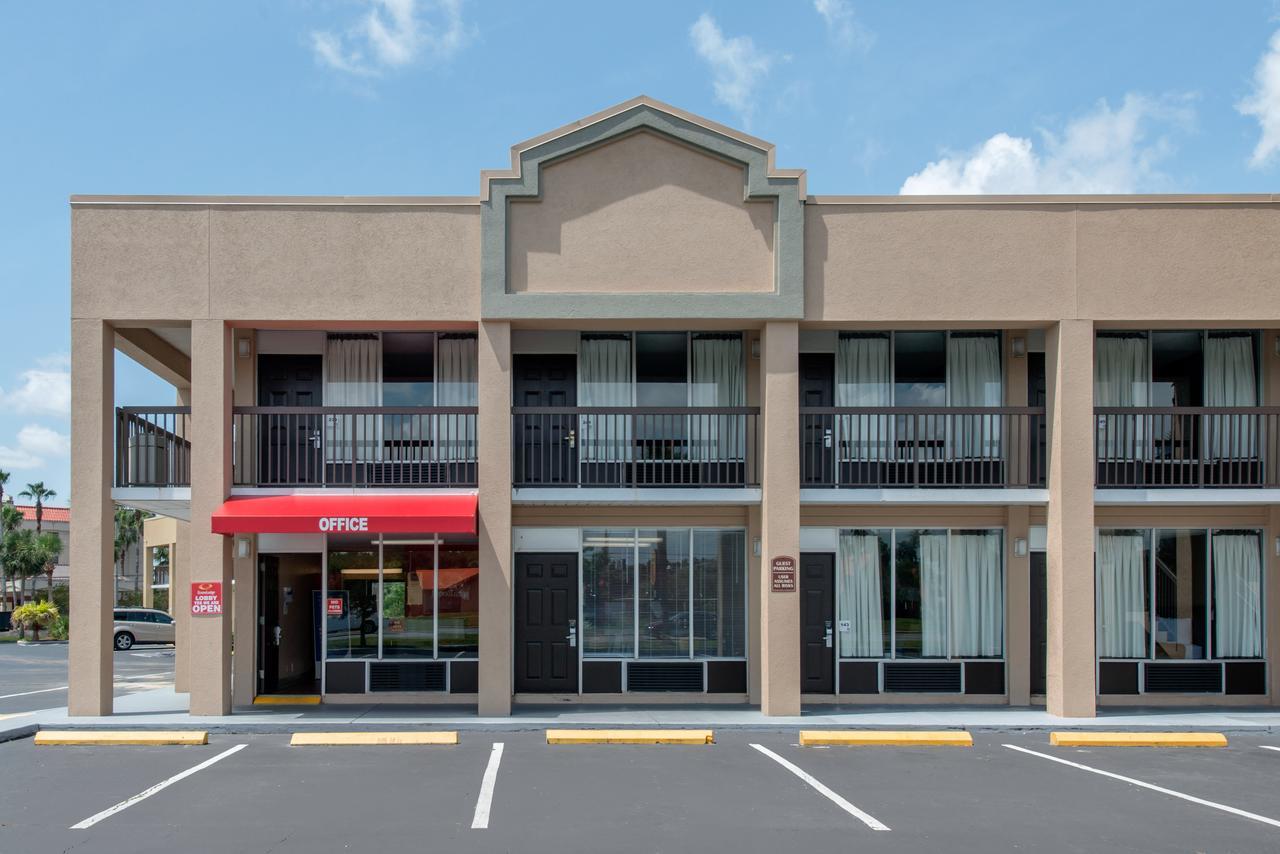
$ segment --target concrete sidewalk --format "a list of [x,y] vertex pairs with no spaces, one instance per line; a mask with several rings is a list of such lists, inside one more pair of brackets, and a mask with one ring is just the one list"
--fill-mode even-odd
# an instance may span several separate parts
[[200,728],[222,733],[274,733],[321,726],[351,730],[395,729],[448,726],[452,728],[518,731],[557,727],[695,726],[705,728],[774,730],[798,727],[884,728],[888,729],[947,728],[989,731],[1104,728],[1109,729],[1211,730],[1229,732],[1280,732],[1280,712],[1269,708],[1180,711],[1164,709],[1106,709],[1095,718],[1060,718],[1037,708],[974,707],[926,708],[882,706],[812,707],[798,717],[767,717],[751,706],[679,707],[634,705],[607,705],[516,706],[511,717],[481,718],[468,706],[380,704],[335,704],[314,706],[241,708],[228,717],[189,716],[187,695],[161,688],[116,698],[114,716],[69,718],[65,708],[49,709],[0,720],[0,741],[23,737],[41,728]]

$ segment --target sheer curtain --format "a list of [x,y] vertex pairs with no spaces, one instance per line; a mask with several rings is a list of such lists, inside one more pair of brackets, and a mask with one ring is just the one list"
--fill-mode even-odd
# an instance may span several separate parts
[[1097,654],[1099,658],[1143,658],[1147,657],[1145,579],[1147,572],[1143,535],[1138,531],[1102,532],[1098,535],[1096,593]]
[[[1205,405],[1211,407],[1250,407],[1258,404],[1254,341],[1250,334],[1223,334],[1210,332],[1206,338],[1204,348],[1205,370],[1204,397]],[[1251,416],[1229,415],[1207,415],[1206,420],[1206,448],[1209,459],[1250,459],[1256,456],[1256,430]]]
[[[696,407],[745,407],[745,383],[742,338],[737,334],[724,335],[707,333],[693,335],[690,357],[691,380],[690,389],[690,405]],[[692,460],[704,462],[742,460],[745,454],[745,418],[740,415],[693,415],[690,427]]]
[[[436,406],[462,407],[477,406],[478,397],[477,382],[477,352],[478,340],[475,335],[445,333],[438,337],[436,352]],[[476,428],[474,416],[441,414],[436,416],[437,421],[435,433],[440,444],[441,451],[437,459],[451,462],[476,460]]]
[[[890,336],[885,335],[841,335],[837,344],[835,402],[837,407],[887,407],[891,405],[892,384]],[[890,458],[892,416],[887,415],[842,415],[837,420],[840,461],[883,461]]]
[[[327,337],[324,370],[324,406],[363,407],[381,406],[382,359],[380,338],[376,335],[358,334],[348,335],[336,334]],[[379,460],[381,426],[379,417],[373,414],[353,415],[330,414],[325,420],[327,462],[352,461],[353,450],[355,461],[363,462]]]
[[839,588],[838,619],[850,621],[850,632],[839,632],[839,653],[841,657],[884,657],[884,638],[879,537],[874,533],[860,531],[842,530],[839,537],[841,578]]
[[[614,335],[584,336],[580,339],[579,362],[579,405],[583,407],[630,407],[632,403],[631,341],[629,337]],[[626,415],[582,415],[579,426],[579,459],[585,462],[623,462],[631,459],[631,422]]]
[[1212,540],[1214,607],[1214,656],[1220,658],[1262,658],[1261,606],[1262,584],[1260,537],[1256,532],[1215,533]]
[[[1094,391],[1095,405],[1101,407],[1138,407],[1147,405],[1150,376],[1147,337],[1134,335],[1118,336],[1098,335],[1095,340]],[[1117,415],[1098,416],[1098,452],[1108,459],[1146,459],[1146,440],[1141,419]]]
[[923,657],[945,657],[947,653],[947,579],[948,571],[947,562],[948,538],[946,533],[921,533],[919,540],[922,650]]
[[952,622],[954,643],[952,654],[965,657],[999,657],[1003,652],[1003,635],[1004,615],[1001,534],[995,531],[953,532],[950,542]]
[[[979,334],[952,333],[948,339],[948,387],[951,407],[997,407],[1003,404],[1003,392],[999,335]],[[950,458],[972,458],[1001,459],[1001,420],[999,415],[953,416],[949,419]]]

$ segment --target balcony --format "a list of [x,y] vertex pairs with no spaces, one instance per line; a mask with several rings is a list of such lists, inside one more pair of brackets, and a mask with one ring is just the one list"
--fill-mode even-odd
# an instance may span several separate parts
[[513,406],[513,478],[515,487],[566,488],[742,488],[759,486],[758,407],[678,407],[666,408]]
[[116,446],[114,482],[115,487],[173,488],[190,486],[191,444],[188,437],[191,407],[171,406],[167,407],[117,407],[115,436]]
[[1280,488],[1280,407],[1099,407],[1095,409],[1096,485],[1100,488],[1168,489],[1203,488]]
[[233,487],[474,487],[477,483],[476,407],[290,407],[248,406],[233,408]]
[[932,488],[1028,488],[1045,486],[1047,460],[1044,407],[800,407],[801,487],[863,489],[925,487]]

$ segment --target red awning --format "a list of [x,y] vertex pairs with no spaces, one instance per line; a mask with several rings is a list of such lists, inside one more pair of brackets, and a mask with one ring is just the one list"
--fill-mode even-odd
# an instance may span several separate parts
[[477,495],[473,493],[449,493],[445,494],[379,494],[375,495],[323,494],[236,497],[225,502],[212,514],[212,532],[217,534],[260,533],[477,533]]

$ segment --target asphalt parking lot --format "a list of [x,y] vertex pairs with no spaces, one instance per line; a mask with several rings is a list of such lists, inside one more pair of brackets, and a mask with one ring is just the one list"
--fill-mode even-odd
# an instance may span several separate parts
[[[63,644],[49,645],[22,645],[4,642],[0,647],[0,715],[61,707],[67,704],[67,646]],[[132,650],[113,654],[116,696],[173,682],[174,646],[139,646]]]
[[[974,733],[974,747],[910,747],[800,748],[795,732],[725,730],[706,746],[547,745],[542,731],[502,732],[462,731],[460,745],[448,747],[289,747],[289,735],[210,735],[210,744],[198,747],[37,747],[29,738],[0,745],[0,852],[27,850],[38,837],[41,850],[302,852],[358,850],[577,852],[790,851],[1179,851],[1258,852],[1280,850],[1280,750],[1280,736],[1231,735],[1229,748],[1059,748],[1049,746],[1047,733]],[[113,813],[111,808],[217,756],[218,760]],[[473,828],[481,806],[487,807],[487,827]],[[493,785],[482,793],[487,768]]]

